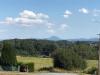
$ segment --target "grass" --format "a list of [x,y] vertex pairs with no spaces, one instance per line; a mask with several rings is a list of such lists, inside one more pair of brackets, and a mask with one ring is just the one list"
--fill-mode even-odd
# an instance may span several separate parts
[[[53,59],[51,58],[47,58],[33,57],[27,57],[17,56],[17,60],[18,62],[27,63],[33,62],[35,65],[35,70],[37,70],[44,67],[53,67]],[[96,60],[88,60],[86,61],[87,63],[87,68],[84,70],[88,70],[88,69],[93,67],[97,67],[98,63],[98,61]]]
[[38,75],[36,74],[32,73],[28,73],[24,72],[26,73],[22,72],[24,73],[19,72],[15,72],[7,71],[0,71],[0,75]]
[[[35,70],[37,70],[44,67],[53,67],[53,59],[51,58],[46,58],[32,57],[25,57],[17,56],[17,60],[18,62],[27,63],[33,62],[35,65]],[[33,75],[33,72],[32,74],[30,73],[26,73],[12,72],[0,72],[0,75]],[[86,70],[93,67],[97,67],[98,63],[98,61],[96,60],[87,60],[87,66]],[[88,74],[80,73],[79,75],[90,75]],[[36,75],[35,73],[34,75]]]
[[96,60],[87,60],[87,68],[86,69],[92,68],[93,67],[97,67],[98,65],[98,61]]
[[[98,60],[89,60],[85,61],[87,62],[87,68],[83,71],[88,71],[90,69],[94,67],[97,67],[98,65]],[[89,74],[81,73],[80,75],[91,75]]]
[[18,62],[27,63],[33,62],[35,66],[34,65],[35,69],[35,70],[39,70],[40,68],[47,67],[53,67],[53,59],[51,58],[46,58],[34,57],[27,57],[17,56],[17,60]]

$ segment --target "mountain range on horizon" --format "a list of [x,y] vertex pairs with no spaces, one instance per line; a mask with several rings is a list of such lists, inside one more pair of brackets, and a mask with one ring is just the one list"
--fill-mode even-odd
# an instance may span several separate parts
[[62,40],[75,41],[98,41],[100,39],[96,38],[82,38],[70,39],[63,39],[59,37],[55,36],[50,36],[52,37],[47,38],[47,40],[51,40],[55,41]]
[[[44,38],[40,38],[42,41],[42,39],[46,40],[57,41],[61,40],[74,41],[99,41],[99,39],[97,38],[77,38],[73,39],[75,38],[71,39],[64,39],[60,37],[56,36],[49,36],[51,37]],[[22,38],[25,39],[37,39],[38,41],[38,38]],[[0,39],[0,41],[5,40],[9,40],[11,38],[7,39]],[[12,38],[15,39],[23,39],[21,38]]]
[[62,39],[56,36],[52,36],[45,39],[55,41],[61,40],[62,40]]

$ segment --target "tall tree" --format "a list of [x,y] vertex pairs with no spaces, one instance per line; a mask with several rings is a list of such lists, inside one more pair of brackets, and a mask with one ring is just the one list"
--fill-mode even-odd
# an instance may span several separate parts
[[16,58],[16,53],[12,45],[8,42],[5,42],[4,40],[3,44],[3,48],[1,52],[1,60],[3,65],[15,65],[17,61]]

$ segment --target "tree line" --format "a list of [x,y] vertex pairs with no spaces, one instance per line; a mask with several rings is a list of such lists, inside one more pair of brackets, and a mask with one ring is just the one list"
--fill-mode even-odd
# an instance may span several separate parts
[[[76,53],[83,58],[88,59],[98,59],[98,49],[97,42],[83,41],[79,41],[73,42],[64,40],[56,41],[45,40],[29,39],[12,39],[10,40],[3,40],[7,42],[8,42],[13,46],[16,51],[17,55],[30,56],[48,56],[48,57],[52,55],[52,54],[55,50],[59,50],[59,48],[64,49],[70,49],[74,52]],[[0,50],[2,49],[3,41],[1,41],[0,44]]]

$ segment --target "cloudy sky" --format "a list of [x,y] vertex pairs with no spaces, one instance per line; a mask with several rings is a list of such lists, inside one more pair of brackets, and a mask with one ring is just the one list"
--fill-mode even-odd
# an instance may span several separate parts
[[98,0],[0,0],[0,39],[19,38],[46,38],[52,36],[57,36],[64,39],[81,38],[90,38],[97,37],[96,33],[100,33],[100,1]]

